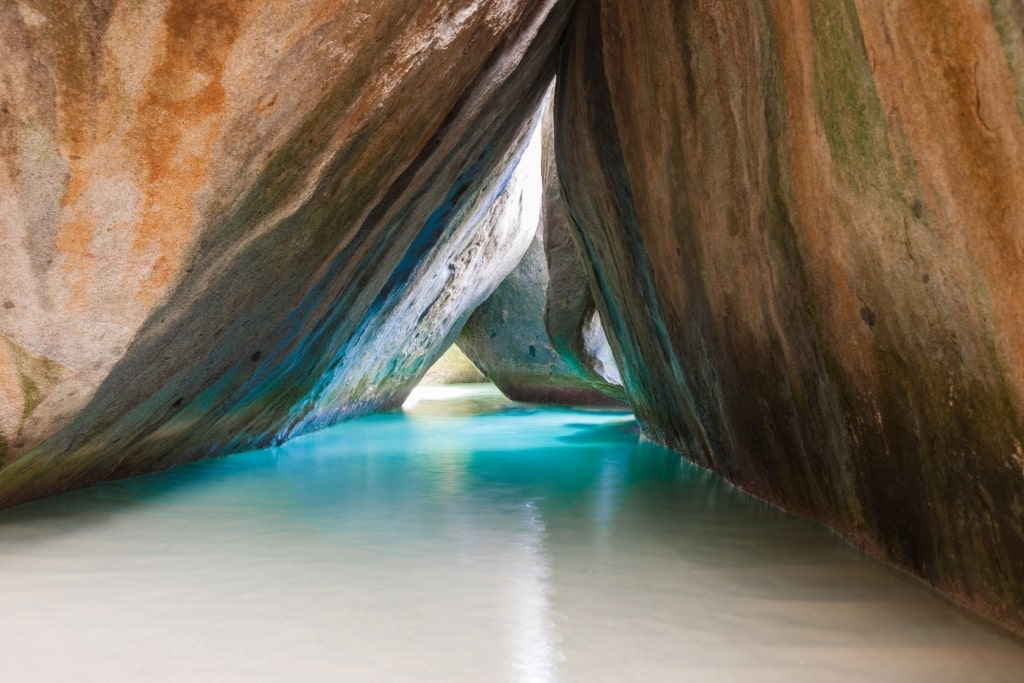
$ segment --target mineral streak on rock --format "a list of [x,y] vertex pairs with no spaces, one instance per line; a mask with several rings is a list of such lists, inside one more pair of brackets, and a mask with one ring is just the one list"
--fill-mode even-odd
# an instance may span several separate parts
[[560,70],[557,110],[559,168],[576,228],[589,260],[601,314],[620,362],[625,388],[647,433],[766,499],[823,521],[862,547],[923,577],[946,594],[1020,628],[1024,611],[1024,308],[1024,106],[1024,18],[1020,3],[917,0],[897,2],[779,0],[719,3],[597,0],[579,4]]
[[[458,253],[472,208],[500,187],[509,157],[549,82],[571,4],[566,0],[507,0],[500,2],[233,2],[204,0],[40,2],[0,1],[0,299],[13,303],[0,309],[0,460],[0,507],[111,477],[153,470],[216,453],[257,446],[306,426],[392,404],[426,365],[396,360],[392,384],[355,383],[347,396],[323,383],[356,360],[346,349],[358,339],[360,359],[374,352],[366,334],[422,285],[420,263]],[[432,306],[400,331],[411,336],[402,354],[426,363],[458,307]],[[328,395],[347,407],[311,405],[310,395]],[[399,346],[392,337],[380,343],[392,355]],[[411,338],[424,325],[435,331],[420,340]]]

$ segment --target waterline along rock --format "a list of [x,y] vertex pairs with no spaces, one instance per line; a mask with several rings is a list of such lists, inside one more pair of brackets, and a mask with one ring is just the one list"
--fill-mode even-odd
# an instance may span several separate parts
[[1021,628],[1024,600],[1024,71],[1021,3],[918,0],[884,2],[783,0],[721,3],[598,1],[579,4],[560,69],[557,113],[559,169],[575,225],[591,264],[603,320],[616,353],[627,394],[647,433],[763,498],[824,522],[856,544],[914,573],[965,604]]

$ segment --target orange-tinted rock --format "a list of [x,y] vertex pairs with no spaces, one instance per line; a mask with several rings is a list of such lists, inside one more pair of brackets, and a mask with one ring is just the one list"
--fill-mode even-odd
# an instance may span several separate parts
[[579,5],[558,81],[559,167],[580,238],[594,263],[593,282],[629,397],[649,434],[768,500],[824,521],[855,543],[921,576],[946,594],[1019,627],[1024,609],[1024,134],[1024,14],[1019,3],[916,0],[897,2],[777,0],[761,3],[602,0]]
[[[300,429],[396,402],[427,366],[473,297],[465,293],[490,255],[466,227],[493,195],[553,72],[555,50],[567,18],[569,2],[252,2],[84,0],[70,3],[0,2],[0,394],[6,403],[0,414],[0,507],[75,486],[269,442]],[[397,310],[408,316],[406,345],[385,339],[371,364],[366,340],[375,324],[392,324]],[[450,259],[459,278],[438,281],[420,265]],[[333,379],[352,380],[344,392]],[[488,276],[500,281],[501,266]]]

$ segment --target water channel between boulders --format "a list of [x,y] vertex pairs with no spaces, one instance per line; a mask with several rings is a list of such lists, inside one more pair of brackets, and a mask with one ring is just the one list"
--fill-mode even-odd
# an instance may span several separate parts
[[370,417],[297,439],[281,447],[207,461],[150,476],[112,483],[0,512],[0,638],[4,679],[22,681],[727,681],[1019,682],[1024,671],[1024,643],[969,615],[899,572],[864,558],[822,528],[752,499],[664,449],[642,441],[628,413],[532,407],[509,402],[488,385],[418,389],[401,412]]

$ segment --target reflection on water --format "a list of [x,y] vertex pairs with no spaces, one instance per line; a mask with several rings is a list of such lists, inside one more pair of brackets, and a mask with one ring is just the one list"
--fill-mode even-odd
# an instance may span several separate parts
[[749,499],[659,447],[639,442],[633,422],[622,413],[541,409],[510,404],[491,390],[478,387],[420,394],[402,413],[376,416],[298,439],[284,447],[211,461],[51,499],[0,514],[0,650],[5,680],[20,681],[851,681],[1022,681],[1024,645],[958,610],[906,577],[860,557],[819,528]]

